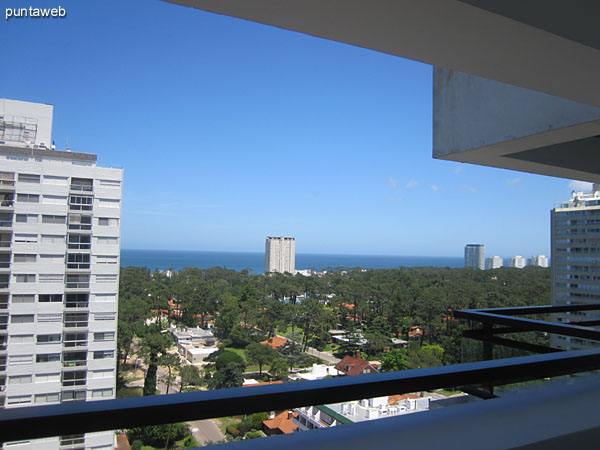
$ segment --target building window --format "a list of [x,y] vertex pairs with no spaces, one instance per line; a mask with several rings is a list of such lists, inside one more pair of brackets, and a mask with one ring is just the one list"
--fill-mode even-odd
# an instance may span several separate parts
[[61,185],[66,186],[68,183],[68,178],[66,177],[54,176],[48,175],[44,175],[43,180],[44,184],[57,185]]
[[28,384],[32,383],[32,375],[16,375],[14,376],[9,376],[8,379],[8,384]]
[[53,344],[60,343],[61,341],[61,334],[40,334],[42,335],[37,335],[37,344]]
[[90,269],[90,254],[82,253],[72,253],[74,254],[69,253],[67,257],[67,268],[72,269]]
[[68,249],[91,249],[91,235],[69,233],[68,238]]
[[93,179],[81,178],[72,178],[71,180],[71,184],[70,189],[74,191],[80,191],[89,192],[93,191]]
[[89,294],[85,293],[78,293],[76,294],[66,294],[65,307],[68,308],[77,308],[88,307],[89,303]]
[[[62,401],[85,401],[86,397],[86,393],[85,389],[80,391],[62,391]],[[66,436],[61,437],[60,443],[61,447],[64,446],[70,446],[84,443],[84,439],[83,435],[71,435],[74,436],[81,436],[75,439],[64,439],[68,437]]]
[[33,303],[35,299],[35,295],[33,294],[13,294],[11,298],[11,303],[15,304],[24,303]]
[[38,297],[38,302],[44,303],[51,302],[62,302],[62,294],[40,294]]
[[66,274],[66,288],[71,289],[89,289],[90,276],[89,274]]
[[62,315],[59,313],[55,313],[53,314],[38,314],[37,317],[37,322],[40,323],[58,323],[62,321]]
[[41,241],[42,243],[51,244],[64,244],[65,242],[65,236],[63,235],[42,235],[41,237]]
[[93,354],[94,359],[107,359],[114,358],[114,351],[110,350],[111,351],[94,351]]
[[36,355],[36,363],[58,362],[60,361],[60,353],[49,353],[47,354],[40,354]]
[[36,278],[35,274],[13,274],[13,280],[17,283],[34,283]]
[[37,255],[35,254],[14,254],[13,257],[13,262],[16,263],[35,263],[37,259]]
[[39,277],[39,283],[63,283],[64,281],[64,275],[62,274],[40,274]]
[[105,389],[101,389],[93,390],[91,391],[92,397],[92,398],[111,397],[113,396],[113,390],[112,388],[109,388]]
[[117,295],[113,293],[109,294],[104,293],[102,294],[95,294],[93,299],[97,302],[116,302],[117,298]]
[[95,260],[95,264],[117,264],[118,256],[114,255],[96,255],[94,256]]
[[30,174],[23,174],[19,173],[18,176],[18,180],[19,182],[28,183],[39,184],[40,182],[40,175]]
[[69,208],[72,210],[88,210],[86,211],[92,210],[93,204],[93,197],[89,196],[81,196],[71,195],[69,198]]
[[37,224],[38,222],[38,215],[36,214],[16,214],[16,215],[15,219],[17,223],[22,223]]
[[115,314],[117,313],[111,312],[99,312],[93,314],[95,322],[96,321],[108,321],[115,320]]
[[88,326],[88,313],[65,313],[64,324],[65,328],[84,328]]
[[64,372],[62,375],[62,386],[74,386],[85,385],[86,381],[86,375],[87,375],[86,371],[74,371],[70,372]]
[[111,188],[119,188],[121,185],[121,181],[117,180],[111,180],[101,179],[97,181],[99,181],[99,185],[104,187]]
[[66,206],[67,201],[67,197],[65,196],[49,195],[43,195],[42,203],[44,204],[59,205]]
[[72,333],[65,333],[64,338],[64,347],[79,347],[87,345],[87,332],[76,332]]
[[39,194],[24,194],[18,193],[17,196],[17,202],[24,203],[39,203]]
[[115,333],[113,332],[95,332],[94,335],[94,342],[99,342],[114,341],[115,337]]
[[60,373],[52,373],[48,374],[36,374],[35,377],[35,383],[57,382],[61,381],[60,380]]
[[64,264],[64,254],[44,254],[40,255],[40,263],[45,264]]
[[115,274],[99,274],[95,275],[96,279],[96,283],[116,283],[117,281],[117,275]]
[[36,317],[32,314],[22,315],[17,314],[13,314],[9,317],[11,318],[11,323],[15,324],[32,323],[34,322],[34,317]]
[[92,216],[87,215],[75,214],[69,214],[69,224],[68,226],[69,230],[91,230],[92,224]]
[[96,243],[99,245],[105,245],[114,246],[118,245],[118,238],[116,237],[95,237]]
[[93,379],[104,378],[112,378],[114,375],[114,369],[103,369],[99,370],[93,370],[89,372],[89,378],[95,378]]
[[37,243],[38,241],[38,235],[36,234],[21,234],[15,233],[14,238],[14,242],[17,243]]
[[33,361],[33,356],[32,354],[28,354],[26,355],[10,355],[9,358],[9,365],[22,365],[31,364]]
[[65,224],[66,222],[66,216],[52,215],[42,215],[42,223],[51,224]]
[[118,219],[116,218],[98,218],[98,225],[101,226],[118,226]]
[[49,403],[54,403],[59,402],[60,398],[59,393],[47,393],[45,394],[36,394],[35,397],[35,403],[42,403],[40,404]]
[[99,207],[118,208],[120,207],[120,200],[116,199],[107,199],[101,198],[99,199],[98,200],[98,205]]
[[21,404],[19,405],[27,404],[31,404],[31,395],[20,395],[18,396],[11,396],[7,397],[6,404],[9,405],[14,405]]
[[33,335],[10,335],[9,340],[11,344],[28,344],[33,343]]

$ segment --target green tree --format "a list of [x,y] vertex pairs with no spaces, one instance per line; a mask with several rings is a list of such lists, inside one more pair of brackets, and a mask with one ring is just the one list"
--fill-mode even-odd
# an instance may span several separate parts
[[130,428],[127,432],[127,436],[130,442],[141,441],[145,445],[161,448],[166,448],[170,439],[173,443],[177,440],[183,439],[191,435],[188,426],[184,423],[176,423],[174,424],[166,424],[151,426]]
[[156,380],[159,356],[165,352],[172,341],[169,335],[161,333],[157,327],[147,327],[144,333],[142,342],[141,355],[144,356],[148,366],[144,383],[143,394],[144,396],[151,395],[156,395]]
[[259,375],[262,375],[262,369],[263,365],[268,364],[273,360],[277,353],[274,349],[267,345],[265,345],[255,342],[249,344],[246,348],[246,354],[249,361],[255,363],[259,365]]
[[215,372],[215,373],[209,381],[209,388],[214,390],[219,389],[238,387],[242,386],[243,382],[243,371],[242,366],[234,363],[230,363],[225,366]]
[[181,367],[180,359],[177,354],[167,353],[162,353],[158,360],[158,365],[160,366],[167,367],[168,371],[166,382],[166,394],[168,394],[170,386],[175,377],[174,378],[173,370]]
[[405,349],[393,349],[383,355],[382,362],[382,371],[386,372],[403,370],[407,369],[407,354]]
[[283,358],[277,355],[270,364],[270,373],[274,376],[282,380],[286,381],[288,377],[289,373],[288,366],[288,362]]
[[180,368],[180,373],[181,381],[180,388],[180,392],[183,392],[184,387],[189,386],[198,386],[202,384],[202,380],[200,376],[200,370],[195,366],[190,365],[186,365]]

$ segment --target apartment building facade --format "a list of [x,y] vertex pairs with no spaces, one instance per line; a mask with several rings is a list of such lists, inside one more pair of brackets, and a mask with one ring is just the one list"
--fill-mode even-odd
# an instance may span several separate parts
[[511,257],[509,261],[509,267],[514,268],[522,268],[526,267],[527,263],[527,259],[524,257],[520,255],[516,255],[512,257]]
[[[90,401],[115,398],[117,313],[122,187],[123,170],[119,168],[102,167],[96,163],[96,155],[49,149],[47,133],[37,127],[45,124],[39,110],[52,117],[51,106],[3,100],[0,116],[0,176],[0,407],[9,408],[77,401]],[[5,443],[3,448],[58,449],[114,449],[114,432],[86,433],[15,443]],[[6,114],[16,106],[19,114]]]
[[295,238],[291,237],[266,237],[265,258],[265,273],[275,272],[280,273],[288,273],[295,274]]
[[[570,200],[559,204],[551,211],[551,232],[552,300],[554,305],[579,304],[591,304],[600,302],[600,185],[594,184],[593,193],[574,192]],[[583,339],[552,334],[552,344],[560,349],[574,350],[597,346],[597,342]],[[567,313],[557,313],[554,320],[564,323],[579,321],[600,320],[600,313],[596,311],[582,311]]]

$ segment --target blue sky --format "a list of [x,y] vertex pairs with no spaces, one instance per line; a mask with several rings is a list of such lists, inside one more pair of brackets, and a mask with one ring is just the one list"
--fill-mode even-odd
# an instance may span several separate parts
[[[432,159],[432,70],[430,66],[334,42],[152,0],[62,0],[68,16],[63,19],[13,19],[0,23],[0,38],[3,42],[3,69],[0,73],[0,97],[54,104],[54,139],[58,148],[98,154],[99,161],[125,167],[122,233],[122,248],[246,251],[263,251],[266,235],[290,235],[296,237],[298,253],[333,253],[461,256],[465,243],[484,243],[489,256],[549,254],[549,212],[555,203],[567,199],[575,184],[566,180]],[[7,0],[3,7],[27,7],[22,0]],[[56,7],[56,2],[37,0],[31,7]]]

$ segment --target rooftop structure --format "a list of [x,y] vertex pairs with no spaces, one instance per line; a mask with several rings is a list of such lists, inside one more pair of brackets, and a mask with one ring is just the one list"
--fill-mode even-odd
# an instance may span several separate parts
[[371,374],[378,373],[377,369],[368,361],[362,359],[359,352],[357,352],[357,356],[353,357],[348,355],[344,356],[341,361],[336,364],[335,368],[344,375],[353,376],[365,374]]

